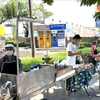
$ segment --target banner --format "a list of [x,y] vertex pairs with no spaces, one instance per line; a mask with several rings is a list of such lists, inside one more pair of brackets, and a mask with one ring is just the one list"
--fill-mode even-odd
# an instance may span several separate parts
[[4,36],[4,26],[0,26],[0,36]]

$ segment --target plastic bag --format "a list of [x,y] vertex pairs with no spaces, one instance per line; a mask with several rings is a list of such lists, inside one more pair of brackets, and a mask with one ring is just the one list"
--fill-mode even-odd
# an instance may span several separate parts
[[[15,85],[13,85],[11,81],[8,81],[1,86],[0,88],[0,92],[1,92],[0,94],[1,94],[1,96],[3,98],[3,100],[7,100],[12,97],[12,93],[13,91],[12,90],[13,90],[13,87],[15,87]],[[2,100],[2,99],[1,100]]]

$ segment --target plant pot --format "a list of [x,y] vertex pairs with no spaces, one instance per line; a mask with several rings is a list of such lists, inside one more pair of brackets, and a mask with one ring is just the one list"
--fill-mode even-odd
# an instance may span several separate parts
[[42,60],[44,60],[46,64],[50,64],[50,60],[53,58],[49,57],[43,57]]

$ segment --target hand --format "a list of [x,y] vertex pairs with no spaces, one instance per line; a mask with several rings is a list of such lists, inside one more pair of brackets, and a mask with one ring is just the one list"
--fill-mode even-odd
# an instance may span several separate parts
[[78,51],[77,54],[80,55],[82,54],[82,51]]

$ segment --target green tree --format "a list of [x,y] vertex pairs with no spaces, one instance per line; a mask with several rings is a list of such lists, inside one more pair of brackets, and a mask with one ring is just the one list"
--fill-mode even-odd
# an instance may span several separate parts
[[[83,5],[89,6],[93,5],[97,3],[97,5],[100,5],[100,0],[78,0],[81,2],[81,6],[85,6]],[[95,20],[98,19],[100,19],[100,12],[96,12],[94,16]]]
[[55,1],[53,0],[43,0],[43,2],[48,4],[49,5],[53,5],[51,4]]
[[[81,5],[85,5],[90,6],[96,3],[100,4],[100,0],[76,0],[82,3],[81,4]],[[52,5],[55,0],[43,0],[43,2],[49,4],[47,5]],[[66,0],[66,1],[67,1],[68,0]]]
[[[12,1],[9,1],[5,4],[1,5],[0,10],[0,17],[1,15],[0,19],[0,23],[2,23],[6,21],[8,21],[9,24],[7,25],[10,26],[13,28],[12,33],[13,39],[15,42],[16,38],[16,26],[14,20],[14,19],[16,16],[16,2],[11,0]],[[19,15],[22,16],[28,16],[28,13],[26,8],[26,4],[22,2],[18,2],[19,8]]]
[[[2,2],[0,5],[0,23],[2,23],[6,21],[10,22],[9,23],[9,25],[13,27],[12,36],[13,34],[13,38],[15,41],[16,35],[16,27],[12,20],[15,18],[16,18],[16,1],[14,0],[8,0],[7,2],[3,4]],[[20,0],[18,3],[19,16],[28,16],[29,14],[28,8],[29,10],[28,6],[28,2],[22,1],[24,0]],[[37,10],[34,10],[33,17],[35,16],[36,17],[39,19],[43,18],[42,17],[42,6],[41,5],[37,5],[33,3],[34,9],[35,9]],[[45,9],[44,10],[46,19],[47,18],[53,15],[53,13],[49,11],[48,11]]]
[[[80,6],[89,6],[93,5],[97,3],[99,6],[100,4],[100,0],[76,0],[80,2]],[[56,0],[43,0],[45,4],[46,2],[48,5],[52,5],[52,3]],[[100,20],[100,12],[97,12],[94,16],[95,19],[99,18]]]

